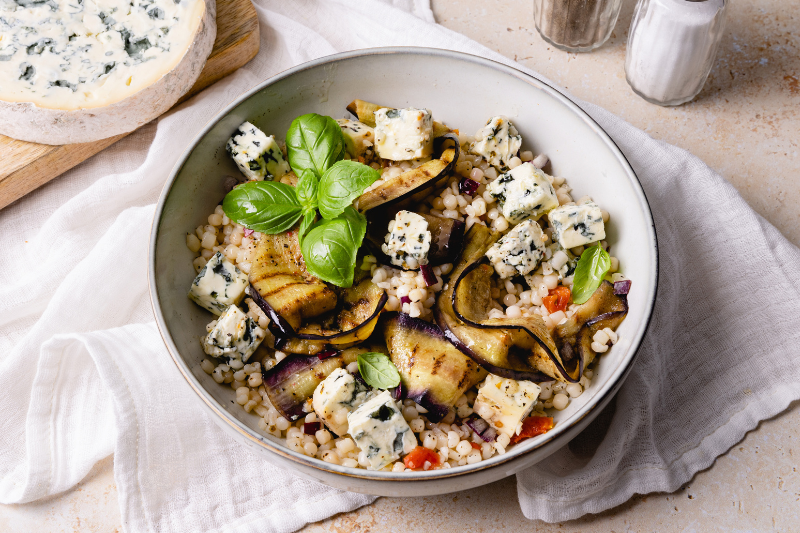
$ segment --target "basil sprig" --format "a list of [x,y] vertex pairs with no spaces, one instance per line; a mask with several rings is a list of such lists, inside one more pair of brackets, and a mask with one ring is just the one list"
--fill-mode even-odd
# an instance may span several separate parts
[[586,302],[598,288],[602,282],[606,274],[611,267],[610,255],[598,244],[585,249],[582,254],[577,264],[574,274],[572,292],[572,299],[575,304],[581,304]]
[[[266,181],[255,181],[236,186],[223,200],[223,209],[228,217],[250,229],[269,234],[283,233],[300,221],[298,236],[308,272],[323,280],[341,287],[352,287],[357,253],[366,232],[366,218],[351,207],[352,201],[381,176],[379,172],[361,163],[343,160],[345,152],[344,138],[340,127],[333,118],[312,113],[300,116],[293,121],[286,135],[287,150],[290,166],[299,177],[296,188],[282,183]],[[317,221],[317,209],[323,218]]]
[[396,367],[386,355],[378,352],[367,352],[358,355],[357,359],[358,367],[361,376],[367,384],[374,388],[381,389],[387,389],[398,386],[400,382],[400,375]]

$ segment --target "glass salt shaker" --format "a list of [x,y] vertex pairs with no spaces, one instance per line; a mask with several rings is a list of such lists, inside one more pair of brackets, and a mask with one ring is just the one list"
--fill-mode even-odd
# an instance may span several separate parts
[[649,102],[665,106],[679,105],[693,99],[701,90],[711,70],[723,33],[726,10],[726,0],[638,0],[628,38],[625,67],[627,81],[635,93]]
[[559,49],[571,52],[585,52],[590,51],[602,45],[610,36],[619,15],[621,0],[534,0],[534,19],[536,27],[543,39]]

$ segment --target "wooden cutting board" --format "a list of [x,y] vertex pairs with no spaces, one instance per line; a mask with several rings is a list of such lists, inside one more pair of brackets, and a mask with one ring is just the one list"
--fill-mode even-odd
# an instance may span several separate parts
[[[8,205],[121,139],[128,134],[124,134],[91,143],[55,146],[24,142],[0,135],[0,209]],[[181,102],[241,67],[257,54],[260,40],[257,13],[250,0],[217,0],[217,33],[214,47],[198,80]]]

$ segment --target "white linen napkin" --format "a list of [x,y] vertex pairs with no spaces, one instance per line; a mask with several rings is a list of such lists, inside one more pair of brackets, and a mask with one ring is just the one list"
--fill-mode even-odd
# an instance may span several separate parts
[[[303,525],[366,504],[375,498],[334,490],[273,467],[223,434],[202,410],[168,356],[152,320],[146,278],[148,238],[154,203],[176,159],[199,129],[233,98],[266,78],[295,64],[340,51],[375,46],[419,45],[460,50],[514,65],[511,61],[458,34],[435,25],[427,0],[255,1],[261,25],[261,53],[244,68],[45,187],[0,212],[0,427],[0,503],[28,502],[67,490],[81,480],[98,460],[112,453],[124,527],[130,532],[293,531]],[[658,232],[661,265],[659,297],[653,321],[628,381],[620,391],[608,433],[590,460],[576,456],[567,448],[518,476],[520,506],[527,517],[556,522],[607,509],[638,493],[674,490],[739,440],[761,420],[779,412],[800,395],[800,372],[797,365],[800,252],[748,207],[731,186],[691,154],[652,139],[620,119],[591,104],[580,103],[617,142],[634,167],[650,200]]]

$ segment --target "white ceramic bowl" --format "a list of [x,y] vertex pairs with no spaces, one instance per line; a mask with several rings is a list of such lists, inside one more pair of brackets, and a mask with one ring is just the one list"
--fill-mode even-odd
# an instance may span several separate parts
[[[414,496],[447,493],[496,481],[534,464],[567,443],[591,421],[616,393],[629,371],[651,315],[657,288],[657,244],[648,202],[632,169],[613,141],[590,117],[555,89],[515,69],[479,57],[448,51],[418,48],[385,48],[343,53],[306,63],[273,77],[237,99],[206,126],[179,161],[161,195],[151,236],[150,282],[153,305],[159,328],[173,359],[215,421],[238,440],[254,449],[266,460],[340,489],[388,496]],[[275,438],[259,432],[256,415],[248,414],[233,401],[235,394],[231,387],[218,385],[199,366],[205,356],[197,339],[212,316],[186,298],[194,273],[184,235],[203,222],[224,196],[220,177],[238,172],[225,150],[225,143],[241,122],[248,120],[266,132],[283,139],[290,122],[298,115],[314,112],[339,118],[346,115],[345,105],[356,98],[398,107],[423,107],[431,110],[435,118],[468,133],[476,132],[493,114],[509,115],[524,138],[523,147],[551,157],[553,173],[567,178],[576,199],[589,194],[611,215],[606,236],[625,273],[632,281],[629,315],[619,329],[620,342],[601,357],[590,388],[555,417],[557,426],[549,432],[513,447],[507,453],[476,464],[444,470],[399,473],[358,470],[333,465],[289,451]]]

